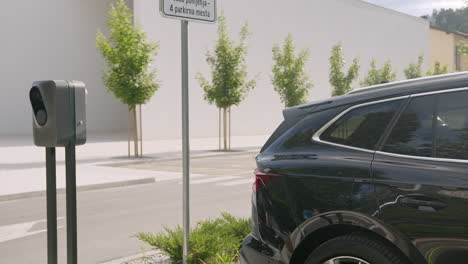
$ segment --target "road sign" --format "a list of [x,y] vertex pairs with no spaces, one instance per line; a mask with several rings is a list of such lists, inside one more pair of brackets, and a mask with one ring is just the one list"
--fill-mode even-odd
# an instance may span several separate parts
[[177,19],[194,21],[211,23],[215,23],[217,18],[217,11],[216,0],[160,0],[160,11],[163,16]]

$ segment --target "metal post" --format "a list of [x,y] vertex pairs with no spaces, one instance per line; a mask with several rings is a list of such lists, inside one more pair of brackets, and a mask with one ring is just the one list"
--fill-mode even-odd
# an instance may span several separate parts
[[75,147],[75,143],[73,139],[70,143],[70,145],[65,148],[66,160],[66,208],[67,236],[67,264],[77,264],[77,214],[76,183],[76,166]]
[[56,190],[56,148],[46,148],[46,185],[47,207],[47,248],[48,264],[58,264],[57,243],[57,213]]
[[187,257],[189,254],[189,232],[190,228],[189,187],[190,163],[189,129],[189,99],[188,87],[189,89],[188,74],[189,70],[188,65],[188,21],[181,21],[181,36],[182,44],[181,42],[182,52],[182,126],[183,148],[183,264],[187,264]]

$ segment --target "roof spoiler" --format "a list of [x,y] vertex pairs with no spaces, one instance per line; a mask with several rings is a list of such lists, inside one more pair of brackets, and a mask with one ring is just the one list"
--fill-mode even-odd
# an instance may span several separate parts
[[423,81],[432,81],[449,79],[453,79],[457,77],[467,78],[468,76],[468,72],[456,72],[458,73],[454,73],[432,76],[424,77],[406,80],[398,81],[393,82],[389,83],[380,84],[362,88],[357,89],[350,91],[347,95],[359,93],[369,91],[385,88],[390,88],[399,85],[404,84],[419,83]]
[[293,120],[298,118],[299,117],[304,116],[315,111],[316,110],[321,106],[325,105],[330,104],[334,101],[331,100],[324,100],[326,101],[321,101],[303,105],[287,108],[283,110],[283,115],[285,120]]

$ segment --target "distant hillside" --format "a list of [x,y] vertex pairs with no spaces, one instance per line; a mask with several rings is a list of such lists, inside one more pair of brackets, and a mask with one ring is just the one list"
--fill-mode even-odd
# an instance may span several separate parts
[[468,7],[457,9],[442,9],[433,11],[432,15],[427,15],[422,17],[430,20],[431,24],[437,27],[450,31],[459,31],[468,34]]

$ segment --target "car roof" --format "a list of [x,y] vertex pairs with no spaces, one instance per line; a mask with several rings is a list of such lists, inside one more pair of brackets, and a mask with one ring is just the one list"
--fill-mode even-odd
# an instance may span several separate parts
[[348,105],[353,105],[370,101],[381,100],[389,98],[408,95],[418,93],[423,93],[457,88],[468,87],[468,72],[461,72],[455,73],[419,78],[376,85],[362,88],[354,90],[345,95],[334,97],[324,100],[313,102],[306,104],[285,109],[283,112],[285,119],[295,116],[304,115],[314,112],[336,107]]

